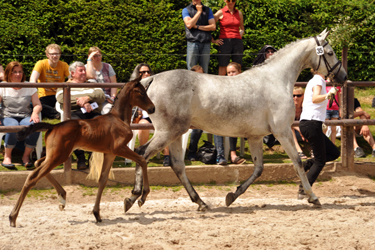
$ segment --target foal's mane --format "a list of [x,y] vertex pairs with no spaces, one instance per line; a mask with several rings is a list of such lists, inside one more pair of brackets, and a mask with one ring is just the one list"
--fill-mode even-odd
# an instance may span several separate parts
[[[313,37],[309,37],[307,38],[299,39],[295,41],[288,44],[274,53],[274,55],[270,57],[270,58],[266,60],[262,63],[257,65],[253,65],[249,70],[253,69],[254,68],[262,67],[262,66],[266,65],[276,59],[279,54],[293,46],[297,43],[307,40],[311,39]],[[247,69],[246,71],[248,71]]]
[[120,94],[123,90],[125,86],[134,85],[138,83],[139,81],[140,83],[141,77],[140,75],[139,77],[138,77],[135,79],[129,82],[123,84],[121,88],[115,98],[113,102],[113,104],[110,111],[112,110],[116,102],[117,101]]

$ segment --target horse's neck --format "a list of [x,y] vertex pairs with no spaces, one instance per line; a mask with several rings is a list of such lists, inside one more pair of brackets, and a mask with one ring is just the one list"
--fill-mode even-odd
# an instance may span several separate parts
[[117,99],[114,104],[112,109],[111,112],[113,115],[117,116],[126,123],[130,124],[131,120],[132,112],[132,108],[130,104],[125,100],[129,99],[124,95],[121,93],[119,93]]
[[312,52],[310,48],[312,40],[307,39],[292,44],[287,48],[280,50],[275,57],[267,63],[264,68],[267,72],[267,74],[273,74],[280,78],[280,84],[285,84],[293,88],[294,84],[299,76],[303,69],[311,67],[311,63],[310,58]]

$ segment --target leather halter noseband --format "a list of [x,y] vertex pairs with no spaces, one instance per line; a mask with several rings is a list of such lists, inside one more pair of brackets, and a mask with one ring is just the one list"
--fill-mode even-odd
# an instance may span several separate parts
[[[322,56],[321,54],[319,57],[319,61],[318,65],[316,69],[317,72],[320,66],[321,60],[323,58],[326,68],[328,72],[326,76],[326,77],[330,77],[333,81],[333,79],[338,72],[340,71],[342,64],[340,60],[338,60],[336,64],[332,67],[329,64],[329,63],[325,57],[324,52]],[[316,42],[317,46],[320,46],[320,44],[316,36],[314,36],[314,38]],[[338,71],[337,69],[336,74],[333,74],[333,70],[338,66],[339,66]],[[324,47],[329,44],[328,43],[328,42],[321,46]]]

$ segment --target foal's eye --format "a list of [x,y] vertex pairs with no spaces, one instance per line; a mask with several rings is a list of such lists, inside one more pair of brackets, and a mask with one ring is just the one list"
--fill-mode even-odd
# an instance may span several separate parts
[[330,56],[332,56],[334,54],[333,51],[329,51],[327,54]]

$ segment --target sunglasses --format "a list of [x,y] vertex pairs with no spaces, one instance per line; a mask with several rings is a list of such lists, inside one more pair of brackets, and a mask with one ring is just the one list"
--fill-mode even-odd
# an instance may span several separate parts
[[139,71],[140,74],[144,74],[145,73],[150,74],[150,71]]
[[300,97],[304,94],[293,94],[293,98],[296,97]]
[[275,53],[271,50],[269,50],[265,52],[267,53],[265,54],[271,54]]

